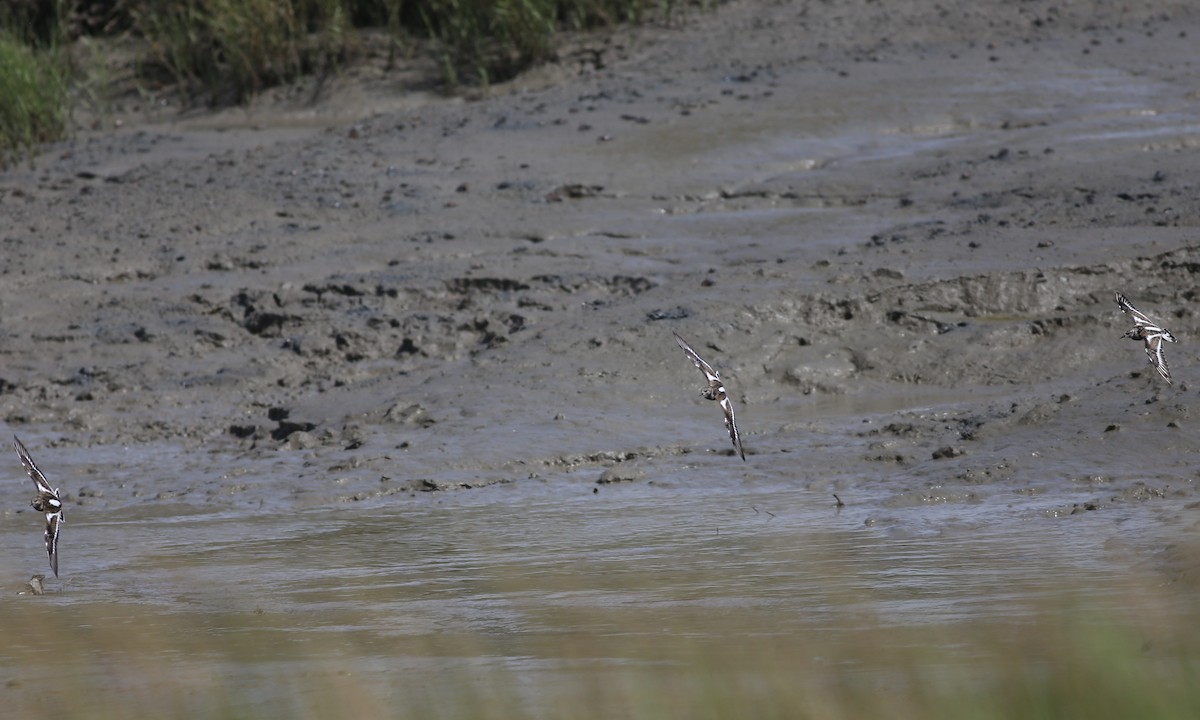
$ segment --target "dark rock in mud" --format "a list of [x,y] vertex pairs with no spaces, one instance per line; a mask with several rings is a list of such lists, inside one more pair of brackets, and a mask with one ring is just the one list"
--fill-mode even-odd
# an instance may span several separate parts
[[965,451],[958,447],[946,445],[936,450],[932,453],[932,459],[936,460],[959,457],[964,454]]
[[[290,419],[291,410],[280,407],[273,407],[268,410],[268,419],[277,423],[277,427],[270,434],[276,440],[286,440],[296,433],[307,433],[317,428],[317,423],[308,421]],[[246,426],[239,426],[239,432],[246,432]]]
[[630,482],[635,482],[644,480],[646,474],[641,469],[619,465],[606,469],[595,482],[600,485]]
[[647,319],[652,321],[667,320],[677,320],[686,318],[690,316],[690,311],[681,306],[677,306],[669,310],[662,310],[658,309],[650,311],[647,315]]

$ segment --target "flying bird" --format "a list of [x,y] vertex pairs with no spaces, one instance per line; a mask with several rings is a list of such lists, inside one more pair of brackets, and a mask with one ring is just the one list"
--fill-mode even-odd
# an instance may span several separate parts
[[676,341],[696,367],[702,371],[706,377],[708,384],[701,393],[706,399],[719,401],[725,415],[725,424],[734,447],[745,462],[745,456],[735,418],[733,407],[719,374],[688,345],[677,333],[673,333]]
[[45,542],[50,566],[56,577],[58,577],[58,556],[57,547],[60,530],[64,520],[64,513],[59,488],[52,489],[20,440],[14,436],[16,450],[26,471],[35,484],[37,492],[30,504],[36,510],[45,514],[46,519]]
[[1155,366],[1159,374],[1170,384],[1171,382],[1170,372],[1163,353],[1163,341],[1175,343],[1176,339],[1170,331],[1154,323],[1144,314],[1135,308],[1125,296],[1117,291],[1116,300],[1121,310],[1132,317],[1135,327],[1124,334],[1122,337],[1143,341],[1145,351],[1151,364]]

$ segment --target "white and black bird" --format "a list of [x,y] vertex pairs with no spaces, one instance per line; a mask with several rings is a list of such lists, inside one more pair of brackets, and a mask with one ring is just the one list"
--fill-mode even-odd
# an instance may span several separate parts
[[45,544],[49,559],[50,566],[56,577],[58,576],[58,557],[57,546],[61,527],[64,521],[64,513],[59,488],[52,489],[45,477],[38,468],[19,439],[14,436],[16,450],[26,471],[35,484],[37,492],[30,504],[36,510],[46,515]]
[[706,399],[719,401],[720,405],[724,411],[725,423],[734,447],[745,462],[745,456],[735,418],[733,407],[719,374],[688,345],[677,333],[673,333],[676,341],[696,367],[700,369],[706,377],[708,384],[701,393]]
[[1123,295],[1117,291],[1116,300],[1121,310],[1132,317],[1135,327],[1124,334],[1122,337],[1143,341],[1145,351],[1151,364],[1155,366],[1159,374],[1170,384],[1171,382],[1170,372],[1163,353],[1163,341],[1175,343],[1176,339],[1169,330],[1158,325],[1152,321],[1143,313],[1134,307],[1130,301]]

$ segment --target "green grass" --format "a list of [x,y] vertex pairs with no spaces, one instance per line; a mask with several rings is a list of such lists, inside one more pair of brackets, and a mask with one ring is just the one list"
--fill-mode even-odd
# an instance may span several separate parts
[[[578,31],[629,23],[637,24],[656,18],[669,23],[680,5],[673,0],[422,0],[411,4],[418,9],[424,31],[436,42],[446,80],[452,84],[483,84],[505,80],[532,66],[555,59],[557,33],[562,29]],[[707,2],[695,3],[705,8]]]
[[505,79],[534,64],[550,59],[553,55],[553,38],[556,26],[556,1],[551,0],[431,0],[422,7],[425,23],[430,35],[438,39],[446,79],[454,85],[464,81],[485,84],[497,79]]
[[554,58],[556,35],[561,29],[580,30],[659,17],[669,19],[676,10],[675,0],[309,0],[129,0],[128,13],[134,32],[147,42],[142,71],[145,78],[173,81],[191,101],[202,97],[215,104],[243,101],[265,88],[315,72],[325,72],[356,52],[355,30],[367,27],[386,28],[394,42],[390,60],[394,60],[396,43],[429,41],[440,60],[445,79],[450,85],[491,83],[509,78],[523,70]]
[[261,90],[308,75],[331,73],[355,56],[361,45],[359,31],[383,27],[391,39],[388,62],[391,67],[402,44],[437,56],[446,82],[452,86],[501,82],[532,66],[555,59],[558,33],[657,20],[670,22],[683,5],[707,6],[707,2],[664,0],[172,0],[39,0],[15,5],[0,5],[0,132],[0,168],[31,154],[43,143],[61,138],[68,132],[72,84],[81,98],[106,97],[102,76],[70,64],[68,48],[85,36],[118,35],[135,38],[143,48],[137,68],[142,81],[176,88],[188,103],[228,104],[245,102]]
[[213,104],[243,101],[262,88],[289,81],[324,64],[345,33],[346,19],[338,0],[283,1],[279,0],[181,0],[167,3],[151,1],[139,3],[129,10],[135,27],[148,43],[142,69],[149,75],[165,70],[186,97],[204,96]]
[[68,90],[66,64],[61,54],[51,49],[35,50],[11,34],[0,32],[0,99],[0,167],[5,167],[20,160],[22,156],[31,157],[42,143],[58,140],[66,135],[69,116]]

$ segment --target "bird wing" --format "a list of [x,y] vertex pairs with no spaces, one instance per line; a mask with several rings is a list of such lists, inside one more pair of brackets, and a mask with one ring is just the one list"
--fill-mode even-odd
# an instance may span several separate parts
[[1161,333],[1165,331],[1158,326],[1143,313],[1136,308],[1132,304],[1125,296],[1118,292],[1116,295],[1116,299],[1121,310],[1131,316],[1136,326],[1141,327],[1152,333]]
[[24,446],[18,438],[14,435],[15,448],[27,473],[36,485],[39,492],[49,494],[57,498],[58,494],[56,490],[52,489],[45,477],[38,468],[32,459]]
[[1146,338],[1145,350],[1151,362],[1156,368],[1160,375],[1169,383],[1171,383],[1170,371],[1164,356],[1163,347],[1163,335],[1153,335]]
[[734,446],[743,460],[745,461],[745,456],[736,422],[732,403],[727,395],[722,395],[720,403],[725,415],[725,422]]
[[58,558],[57,547],[60,529],[64,521],[62,511],[51,513],[46,513],[47,525],[45,532],[45,543],[49,558],[49,563],[56,577],[58,576]]
[[692,361],[705,375],[709,381],[720,381],[720,374],[715,370],[695,352],[689,344],[680,337],[677,333],[673,333],[678,344]]

